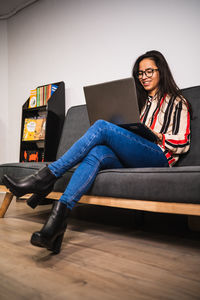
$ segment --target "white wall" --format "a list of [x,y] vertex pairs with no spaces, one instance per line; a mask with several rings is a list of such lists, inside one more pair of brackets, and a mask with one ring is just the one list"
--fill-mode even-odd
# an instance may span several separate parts
[[8,142],[7,136],[8,120],[8,57],[7,36],[7,21],[0,21],[0,88],[1,92],[0,97],[0,163],[4,162],[7,156],[8,148],[7,150]]
[[131,69],[136,58],[147,50],[156,49],[161,51],[166,57],[170,65],[176,81],[181,88],[200,84],[199,74],[200,64],[199,58],[200,48],[199,36],[200,20],[199,16],[200,6],[200,0],[153,0],[149,1],[131,0],[42,0],[27,8],[8,20],[8,72],[9,78],[8,123],[4,125],[8,127],[7,145],[9,149],[8,155],[3,157],[5,161],[17,161],[19,157],[19,148],[21,117],[21,107],[28,97],[30,89],[42,84],[64,80],[66,85],[66,107],[78,104],[85,103],[82,87],[85,85],[131,76]]

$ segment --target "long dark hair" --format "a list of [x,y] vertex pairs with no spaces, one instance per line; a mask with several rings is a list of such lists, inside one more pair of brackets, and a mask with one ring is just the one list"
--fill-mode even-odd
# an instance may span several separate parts
[[153,50],[149,51],[137,58],[133,68],[132,74],[135,80],[137,91],[140,110],[142,109],[145,103],[148,96],[148,94],[143,87],[138,78],[139,65],[142,60],[146,58],[150,59],[154,61],[159,71],[160,78],[158,92],[158,96],[159,102],[165,94],[169,94],[171,96],[178,96],[183,102],[188,104],[189,109],[190,111],[190,105],[183,97],[180,90],[175,82],[167,62],[165,58],[159,51]]

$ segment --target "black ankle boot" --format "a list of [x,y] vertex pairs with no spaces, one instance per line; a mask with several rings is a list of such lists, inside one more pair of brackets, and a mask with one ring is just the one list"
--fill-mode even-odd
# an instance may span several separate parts
[[47,249],[51,251],[57,255],[60,251],[61,246],[65,231],[67,227],[68,219],[69,213],[70,215],[70,210],[66,205],[61,202],[57,201],[53,206],[51,213],[48,219],[41,230],[38,232],[34,232],[32,235],[31,240],[31,244],[38,247],[42,247]]
[[28,200],[27,204],[28,204],[32,207],[36,207],[36,206],[38,202],[41,197],[44,197],[52,191],[53,187],[54,184],[57,179],[57,177],[52,173],[48,167],[45,167],[41,169],[36,173],[19,180],[15,180],[8,176],[9,175],[4,175],[2,181],[6,186],[15,196],[20,197],[26,194],[30,193],[34,193],[34,195]]

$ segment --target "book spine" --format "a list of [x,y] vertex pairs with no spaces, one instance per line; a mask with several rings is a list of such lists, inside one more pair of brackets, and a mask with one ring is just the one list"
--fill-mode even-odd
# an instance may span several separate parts
[[51,96],[51,85],[50,83],[47,87],[47,103],[50,98]]
[[53,84],[51,86],[51,97],[52,95],[56,90],[58,87],[57,85]]
[[47,91],[47,86],[44,86],[44,99],[43,97],[44,101],[43,99],[43,105],[46,105]]
[[43,87],[40,87],[40,106],[44,105],[43,104]]
[[45,105],[45,86],[41,87],[43,88],[43,103],[42,101],[43,104],[41,105]]
[[41,106],[40,105],[40,90],[41,89],[37,88],[37,107]]

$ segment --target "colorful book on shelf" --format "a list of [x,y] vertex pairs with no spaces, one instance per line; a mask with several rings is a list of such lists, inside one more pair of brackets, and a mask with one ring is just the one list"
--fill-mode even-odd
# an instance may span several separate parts
[[42,87],[40,87],[40,106],[43,106],[44,105],[43,102],[44,88]]
[[51,96],[51,86],[52,86],[50,83],[47,87],[47,94],[46,103],[47,103]]
[[26,149],[23,153],[23,156],[22,161],[25,162],[34,162],[32,161],[37,162],[39,161],[39,152],[37,151],[26,151]]
[[44,86],[43,89],[43,105],[46,105],[47,91],[47,86]]
[[35,106],[39,107],[40,105],[40,91],[38,87],[36,90],[36,98],[37,100],[36,101],[37,105]]
[[22,141],[29,141],[44,140],[45,138],[46,116],[41,116],[37,118],[25,118],[24,122],[24,126],[23,133]]
[[51,97],[53,93],[57,90],[58,86],[54,84],[52,84],[51,87]]
[[32,90],[30,91],[29,106],[27,107],[32,108],[33,108],[37,106],[37,89]]
[[37,107],[41,106],[40,103],[40,88],[38,88],[36,89],[37,93],[36,91],[37,97]]
[[44,151],[42,150],[38,150],[38,149],[36,150],[24,150],[22,156],[22,162],[33,162],[44,161]]

